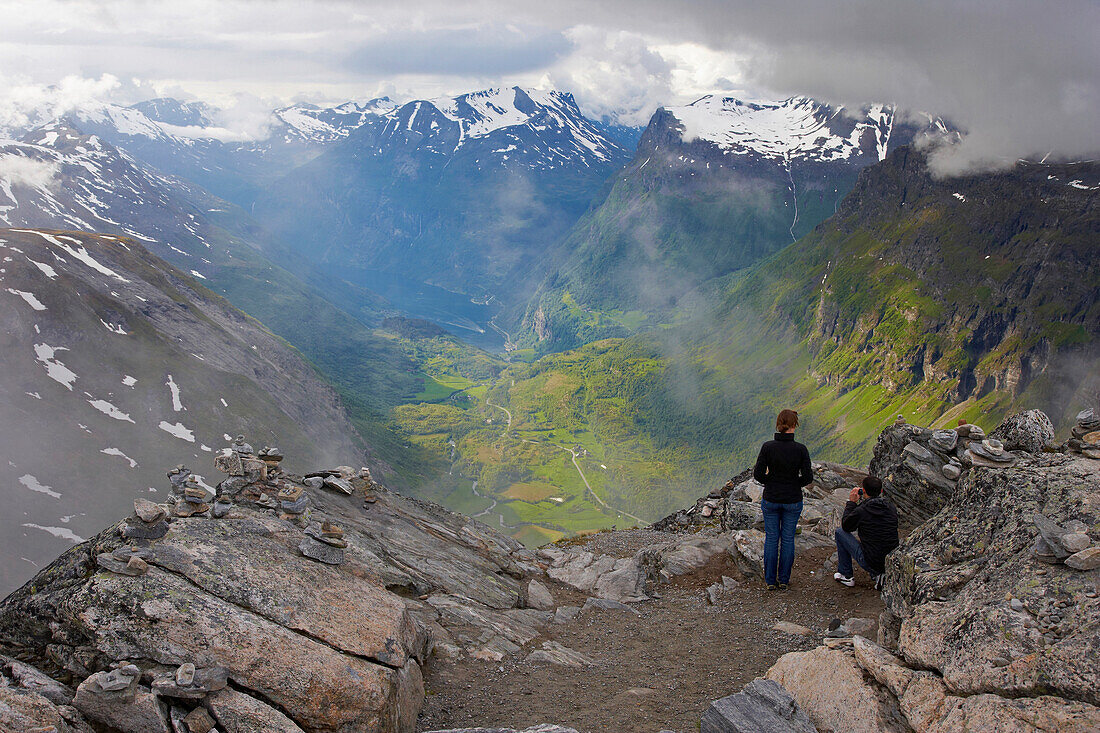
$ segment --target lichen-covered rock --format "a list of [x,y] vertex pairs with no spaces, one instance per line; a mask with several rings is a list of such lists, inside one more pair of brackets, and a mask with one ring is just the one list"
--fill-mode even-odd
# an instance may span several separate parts
[[851,642],[829,649],[823,647],[807,652],[786,654],[768,673],[768,678],[782,683],[820,731],[924,731],[938,733],[962,733],[970,731],[1010,731],[1016,733],[1087,733],[1100,727],[1100,709],[1086,703],[1045,695],[1017,699],[986,693],[954,695],[940,676],[930,671],[913,669],[898,657],[858,635]]
[[[1100,474],[1088,458],[1063,454],[1022,455],[1011,464],[967,469],[952,492],[935,494],[909,464],[929,461],[927,453],[946,459],[927,443],[924,429],[900,423],[884,432],[875,453],[878,469],[894,480],[892,497],[899,506],[929,514],[888,557],[882,588],[887,607],[878,620],[880,646],[860,636],[827,641],[827,646],[782,657],[767,675],[784,685],[820,730],[991,731],[1100,731],[1100,603],[1097,599],[1097,569],[1076,570],[1061,563],[1093,536],[1100,521]],[[972,428],[961,433],[955,451],[965,450],[974,433]],[[935,441],[943,449],[950,441]]]
[[989,437],[1002,441],[1005,451],[1023,451],[1036,454],[1042,452],[1044,446],[1055,441],[1055,429],[1049,417],[1040,410],[1035,409],[1007,416]]
[[1088,459],[1049,454],[1022,461],[1008,469],[973,469],[937,516],[914,531],[888,558],[883,591],[890,611],[901,619],[898,646],[899,656],[919,667],[939,672],[951,693],[969,695],[998,690],[1009,697],[1052,694],[1100,706],[1100,605],[1086,593],[1095,594],[1095,571],[1079,572],[1062,565],[1040,565],[1032,554],[1039,519],[1062,532],[1073,521],[1092,527],[1100,522],[1100,474]]
[[[902,525],[913,526],[924,521],[937,512],[947,501],[954,490],[955,482],[946,476],[942,469],[956,453],[939,450],[932,440],[935,431],[910,424],[900,424],[886,428],[879,436],[869,468],[870,474],[883,479],[884,495],[896,505]],[[966,441],[961,439],[955,450],[961,449]]]
[[302,729],[283,714],[266,704],[246,694],[230,689],[225,689],[210,696],[206,702],[207,706],[218,724],[218,729],[224,733],[302,733]]
[[66,705],[58,705],[31,691],[0,685],[0,731],[27,731],[36,730],[47,731],[52,730],[58,733],[93,733],[93,729],[76,709]]
[[[486,649],[486,639],[496,636],[515,650],[551,621],[551,613],[519,608],[525,567],[534,568],[534,556],[519,544],[464,516],[372,486],[372,503],[365,509],[361,497],[313,489],[314,516],[344,529],[344,564],[332,567],[303,557],[297,550],[306,534],[261,501],[271,490],[260,475],[228,478],[232,511],[219,520],[201,516],[174,519],[158,536],[124,544],[117,526],[70,550],[0,604],[0,649],[18,649],[21,657],[58,680],[80,685],[74,704],[91,718],[116,730],[169,731],[177,713],[190,714],[215,693],[222,702],[216,716],[247,732],[254,717],[288,720],[269,729],[329,733],[369,730],[384,733],[412,732],[424,694],[420,667],[433,646],[428,632],[437,628],[444,643],[457,638],[465,643],[454,651],[471,654]],[[100,569],[96,558],[116,558],[137,552],[148,571],[134,577]],[[450,598],[446,614],[415,598],[427,593]],[[345,479],[358,493],[368,482],[354,475]],[[136,665],[109,674],[105,671],[124,662]],[[217,692],[227,681],[235,694]],[[233,700],[248,708],[233,711]]]
[[871,689],[865,684],[863,671],[849,652],[840,648],[819,647],[806,652],[794,652],[784,655],[768,671],[765,677],[783,686],[793,697],[818,729],[840,731],[848,733],[908,733],[909,729],[894,699],[890,695]]
[[524,730],[518,731],[512,727],[452,727],[452,729],[441,731],[430,731],[427,733],[576,733],[576,730],[571,727],[563,727],[560,725],[549,725],[543,724],[525,728]]

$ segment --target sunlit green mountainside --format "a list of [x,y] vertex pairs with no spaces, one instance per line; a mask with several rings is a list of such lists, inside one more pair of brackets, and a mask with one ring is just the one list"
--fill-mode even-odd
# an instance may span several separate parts
[[[534,523],[544,530],[522,529],[523,536],[547,538],[585,526],[598,504],[581,481],[582,471],[601,501],[651,521],[744,468],[769,434],[776,409],[795,406],[804,418],[802,433],[815,457],[866,463],[874,436],[899,413],[920,424],[946,424],[961,416],[992,428],[1009,409],[1041,407],[1062,426],[1100,385],[1100,266],[1098,262],[1100,165],[1019,165],[1012,171],[937,181],[928,174],[921,154],[904,147],[864,173],[835,215],[804,238],[756,266],[709,286],[710,310],[628,339],[609,339],[504,369],[499,378],[467,388],[452,399],[398,409],[397,420],[413,441],[443,454],[455,442],[454,475],[476,478],[482,499],[458,484],[441,500],[472,512],[496,502],[487,516],[508,524]],[[633,519],[603,509],[605,523],[631,524]]]
[[874,104],[862,110],[849,110],[798,97],[780,102],[758,102],[707,96],[687,106],[657,110],[645,131],[632,162],[610,180],[604,197],[577,224],[562,247],[566,257],[541,285],[523,320],[523,341],[546,353],[604,337],[632,334],[641,324],[667,321],[690,300],[700,283],[750,265],[778,251],[833,214],[861,170],[923,133],[946,134],[944,123],[924,117],[916,121],[889,107]]

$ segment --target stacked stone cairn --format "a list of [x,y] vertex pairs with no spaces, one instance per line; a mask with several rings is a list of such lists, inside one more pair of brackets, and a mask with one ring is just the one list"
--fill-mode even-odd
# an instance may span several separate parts
[[120,527],[120,534],[130,542],[108,553],[99,553],[96,558],[96,563],[100,568],[120,575],[135,576],[144,575],[148,570],[153,554],[148,541],[161,538],[168,532],[167,509],[163,506],[142,498],[134,500],[134,513]]
[[310,524],[305,530],[306,535],[299,545],[299,550],[303,556],[331,565],[342,565],[345,560],[345,549],[348,543],[344,538],[344,530],[326,520],[320,523]]
[[182,495],[176,503],[173,513],[175,517],[184,518],[196,515],[206,514],[211,509],[211,502],[215,499],[216,491],[204,483],[201,477],[190,473],[182,486]]
[[1067,451],[1078,453],[1092,459],[1100,460],[1100,413],[1092,408],[1079,412],[1076,417],[1076,425],[1071,429],[1072,438],[1067,442]]
[[[123,731],[167,731],[165,716],[176,733],[207,733],[215,729],[215,722],[201,702],[207,696],[227,687],[228,671],[220,667],[198,668],[192,663],[184,663],[174,670],[168,668],[162,672],[143,670],[133,663],[121,662],[112,669],[98,672],[87,677],[78,687],[72,704],[88,717]],[[153,678],[148,688],[141,683],[149,677]]]
[[155,540],[161,538],[168,532],[167,511],[164,507],[144,499],[139,499],[134,502],[135,512],[121,524],[119,530],[122,537],[128,540]]

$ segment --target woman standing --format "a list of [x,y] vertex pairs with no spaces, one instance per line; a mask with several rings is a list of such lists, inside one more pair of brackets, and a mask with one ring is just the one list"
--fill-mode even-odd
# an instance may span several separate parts
[[794,440],[794,430],[800,424],[795,410],[784,409],[777,416],[774,439],[765,443],[761,448],[753,473],[755,479],[764,486],[761,504],[765,524],[764,573],[768,590],[786,590],[789,584],[795,553],[794,541],[797,523],[803,507],[802,487],[814,481],[808,448]]

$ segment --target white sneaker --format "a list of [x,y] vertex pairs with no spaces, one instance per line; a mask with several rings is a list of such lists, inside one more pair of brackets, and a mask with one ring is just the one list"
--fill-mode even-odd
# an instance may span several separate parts
[[855,583],[854,577],[848,577],[838,572],[834,572],[834,580],[848,587],[854,587]]

